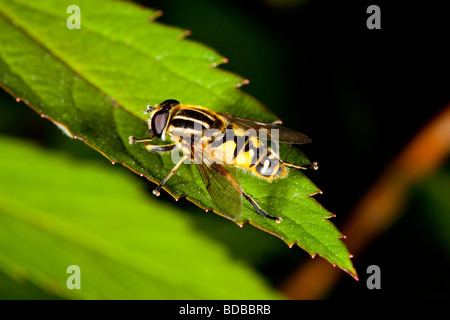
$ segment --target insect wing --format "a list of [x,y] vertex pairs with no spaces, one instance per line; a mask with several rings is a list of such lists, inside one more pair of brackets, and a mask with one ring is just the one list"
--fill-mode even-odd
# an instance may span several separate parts
[[231,173],[219,164],[214,163],[208,164],[203,163],[197,164],[198,170],[206,187],[206,188],[217,208],[224,216],[230,218],[231,220],[235,220],[240,217],[242,209],[242,201],[241,192],[234,186],[239,184],[236,175]]
[[231,122],[235,124],[245,130],[252,129],[257,131],[262,130],[266,130],[268,139],[272,138],[271,130],[275,129],[278,130],[278,138],[279,142],[290,144],[303,144],[310,143],[311,139],[305,135],[294,130],[284,127],[268,123],[259,122],[249,119],[239,117],[228,114],[220,114]]

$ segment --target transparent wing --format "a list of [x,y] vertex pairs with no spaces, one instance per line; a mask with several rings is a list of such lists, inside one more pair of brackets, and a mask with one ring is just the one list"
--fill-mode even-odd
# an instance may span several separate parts
[[227,170],[223,166],[212,161],[207,161],[210,159],[205,159],[199,144],[195,143],[194,146],[194,156],[196,165],[205,186],[211,198],[217,207],[216,209],[226,217],[232,220],[236,220],[241,216],[242,208],[242,192],[240,187],[236,169],[231,167]]
[[257,131],[266,129],[268,139],[272,138],[271,130],[274,129],[278,130],[278,138],[279,142],[290,144],[303,144],[310,143],[311,139],[305,135],[294,130],[288,128],[273,124],[260,122],[249,119],[239,117],[224,113],[220,114],[231,122],[235,124],[245,130],[252,129]]
[[215,163],[209,164],[202,163],[197,165],[198,170],[207,189],[213,201],[217,207],[217,210],[225,216],[233,220],[237,219],[241,216],[242,208],[242,199],[241,192],[233,185],[238,183],[235,177],[221,165]]

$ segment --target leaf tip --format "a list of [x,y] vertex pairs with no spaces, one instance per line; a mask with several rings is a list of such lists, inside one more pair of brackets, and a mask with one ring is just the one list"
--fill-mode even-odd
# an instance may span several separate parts
[[316,189],[318,190],[313,193],[309,194],[309,197],[312,197],[318,194],[321,194],[319,195],[323,194],[323,191],[319,189]]
[[149,23],[151,23],[155,21],[157,19],[163,15],[163,11],[162,10],[158,10],[155,12],[147,19]]
[[298,241],[293,241],[295,242],[289,243],[286,242],[290,249],[291,248],[296,244],[299,242]]
[[74,134],[73,139],[75,139],[85,142],[85,139],[79,136],[75,135]]
[[230,61],[226,58],[223,58],[209,65],[209,68],[215,68],[220,65],[222,64],[226,64]]
[[234,85],[234,88],[239,88],[250,83],[249,79],[245,79],[243,80],[238,83]]
[[349,274],[351,276],[357,281],[359,281],[359,277],[357,273],[353,268],[349,269],[340,268]]
[[182,40],[186,38],[186,37],[191,35],[192,34],[191,30],[187,29],[185,31],[178,36],[178,40]]
[[328,220],[336,217],[336,214],[330,212],[328,217],[327,215],[325,218],[325,220]]

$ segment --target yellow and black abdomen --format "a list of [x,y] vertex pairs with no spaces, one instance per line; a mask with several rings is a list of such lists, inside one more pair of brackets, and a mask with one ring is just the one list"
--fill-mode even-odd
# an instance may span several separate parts
[[272,180],[278,178],[283,177],[287,174],[287,170],[281,162],[278,154],[255,136],[255,131],[246,131],[234,125],[229,125],[226,130],[220,138],[213,141],[210,145],[211,151],[208,152],[213,155],[215,161],[237,166],[250,172],[261,178]]

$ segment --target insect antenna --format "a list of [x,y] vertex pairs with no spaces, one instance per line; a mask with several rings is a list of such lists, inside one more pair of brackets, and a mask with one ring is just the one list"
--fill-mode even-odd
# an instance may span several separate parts
[[152,107],[151,106],[148,98],[146,98],[147,104],[146,103],[147,107],[148,108],[135,112],[134,111],[134,115],[143,114],[147,114],[150,112],[148,111],[152,109]]
[[132,113],[135,115],[142,114],[148,109],[143,109],[139,111]]

